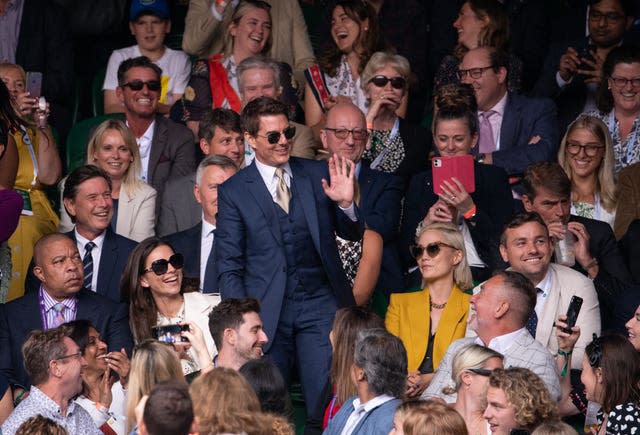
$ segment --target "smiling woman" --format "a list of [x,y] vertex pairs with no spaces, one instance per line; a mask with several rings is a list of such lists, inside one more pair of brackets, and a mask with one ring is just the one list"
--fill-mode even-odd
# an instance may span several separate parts
[[[152,237],[142,241],[131,253],[121,279],[121,294],[124,300],[129,301],[130,313],[130,326],[136,343],[152,337],[152,328],[157,325],[172,325],[192,322],[202,330],[210,360],[216,352],[208,325],[208,314],[219,301],[219,295],[194,292],[184,293],[183,288],[183,270],[184,260],[181,254],[176,254],[171,246],[158,238]],[[199,356],[189,344],[184,345],[176,344],[180,348],[182,367],[185,374],[197,371],[201,368]]]

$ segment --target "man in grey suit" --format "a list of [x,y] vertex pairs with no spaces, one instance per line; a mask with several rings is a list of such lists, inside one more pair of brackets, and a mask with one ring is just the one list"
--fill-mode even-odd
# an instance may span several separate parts
[[[118,69],[118,84],[116,94],[123,107],[127,125],[135,135],[140,151],[142,174],[142,179],[156,189],[159,198],[161,198],[168,180],[191,174],[195,169],[196,164],[195,147],[191,130],[156,113],[161,92],[161,80],[162,70],[145,56],[123,60]],[[156,201],[156,216],[158,216],[161,202]]]
[[445,395],[441,389],[454,383],[451,376],[453,358],[461,347],[473,343],[488,347],[503,354],[505,367],[512,366],[526,368],[537,374],[545,383],[554,401],[560,398],[559,377],[554,357],[544,346],[533,338],[525,326],[536,304],[536,291],[529,279],[517,272],[501,271],[480,286],[480,291],[470,299],[469,327],[476,332],[477,337],[469,337],[456,340],[450,345],[429,386],[423,394],[421,398],[439,397],[450,403],[455,401],[456,395]]
[[[204,113],[199,124],[198,134],[200,149],[205,156],[219,155],[228,157],[239,168],[244,167],[244,137],[240,123],[240,115],[229,109],[217,108]],[[161,201],[162,206],[158,220],[157,233],[161,237],[178,232],[187,230],[200,222],[202,218],[202,209],[193,194],[196,183],[196,172],[168,182]]]

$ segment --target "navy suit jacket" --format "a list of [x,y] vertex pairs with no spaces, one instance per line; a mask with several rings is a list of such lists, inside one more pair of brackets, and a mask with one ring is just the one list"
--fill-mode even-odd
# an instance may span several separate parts
[[[354,428],[352,434],[355,435],[383,435],[388,434],[393,426],[393,419],[396,409],[401,403],[401,399],[393,399],[374,408],[365,414]],[[356,397],[354,396],[347,399],[344,404],[329,424],[323,434],[326,435],[339,435],[343,430],[349,417],[354,410],[353,401]]]
[[[17,385],[28,388],[30,383],[23,364],[22,346],[31,331],[43,328],[40,311],[39,292],[35,291],[26,294],[22,297],[0,306],[0,373],[8,379],[12,385]],[[82,288],[78,293],[76,320],[85,319],[90,321],[108,345],[110,351],[117,351],[124,348],[130,357],[133,343],[128,320],[128,310],[126,305],[117,303]]]
[[[493,164],[505,169],[509,175],[522,174],[527,166],[540,161],[555,160],[559,142],[559,135],[555,104],[548,98],[530,98],[510,93],[509,92],[500,131],[500,150],[493,153]],[[536,135],[540,136],[540,140],[534,144],[529,144],[531,138]]]
[[200,273],[201,240],[202,224],[202,220],[198,224],[188,229],[169,235],[163,238],[174,248],[175,252],[183,255],[185,262],[183,272],[185,276],[197,278],[199,281]]
[[[275,335],[287,283],[287,265],[281,230],[275,204],[254,162],[226,181],[218,190],[218,210],[215,246],[219,280],[218,285],[223,299],[230,298],[253,297],[261,302],[261,316],[266,334],[271,338]],[[364,231],[364,225],[361,218],[354,222],[332,201],[324,194],[320,179],[329,179],[326,163],[292,157],[289,161],[292,172],[292,185],[297,192],[314,245],[321,259],[329,282],[339,307],[355,305],[351,287],[347,280],[338,255],[334,232],[348,240],[360,240]],[[264,350],[268,351],[271,339]]]
[[[108,226],[106,233],[101,253],[98,271],[98,276],[96,293],[104,296],[115,302],[121,302],[120,287],[120,280],[129,256],[132,250],[136,247],[137,243],[112,231]],[[33,273],[33,260],[31,261],[25,285],[25,292],[37,292],[40,286],[40,280]],[[64,234],[77,243],[74,230]],[[83,256],[84,252],[79,254]]]
[[374,170],[369,167],[368,163],[363,161],[360,167],[360,172],[358,178],[358,183],[360,190],[360,199],[359,208],[367,228],[377,232],[383,238],[383,253],[380,273],[376,287],[387,295],[401,287],[403,282],[402,270],[397,248],[401,205],[404,187],[404,181],[401,177]]

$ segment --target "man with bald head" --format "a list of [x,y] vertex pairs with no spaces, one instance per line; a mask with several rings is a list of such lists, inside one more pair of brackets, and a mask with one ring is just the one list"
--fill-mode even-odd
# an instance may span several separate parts
[[[378,247],[382,241],[382,257],[378,255],[373,267],[380,270],[377,282],[363,283],[360,278],[370,278],[371,273],[369,260],[362,264],[358,263],[357,271],[363,270],[360,274],[356,273],[357,279],[354,288],[357,303],[365,303],[368,297],[358,294],[360,283],[372,289],[375,283],[375,288],[387,296],[393,291],[400,291],[403,287],[402,271],[396,245],[397,240],[403,189],[403,182],[401,178],[394,175],[371,169],[366,161],[360,160],[368,139],[365,116],[358,107],[349,102],[334,105],[327,113],[326,126],[319,132],[324,149],[332,155],[336,154],[352,161],[356,164],[356,174],[359,194],[356,199],[367,229],[363,242],[365,248],[372,246]],[[362,253],[362,260],[372,252],[378,249],[365,249]]]
[[112,349],[119,350],[123,348],[128,352],[132,349],[132,340],[126,306],[116,303],[105,297],[83,288],[84,273],[82,260],[75,242],[62,233],[54,233],[39,239],[34,248],[34,263],[33,272],[41,283],[38,291],[27,293],[22,297],[0,306],[0,373],[6,377],[14,389],[27,389],[31,383],[24,368],[21,347],[30,332],[37,329],[45,330],[57,327],[69,321],[83,319],[89,320]]

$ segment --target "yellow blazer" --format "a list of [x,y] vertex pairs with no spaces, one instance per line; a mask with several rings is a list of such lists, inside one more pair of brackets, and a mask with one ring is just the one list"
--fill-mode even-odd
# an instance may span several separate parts
[[[385,326],[389,332],[401,339],[407,351],[409,371],[417,371],[425,356],[430,332],[430,297],[428,287],[420,291],[408,293],[395,293],[391,295],[390,302],[385,319]],[[438,368],[439,364],[451,342],[464,337],[466,328],[470,296],[461,290],[455,285],[444,309],[435,335],[433,353],[433,364],[434,370]]]

